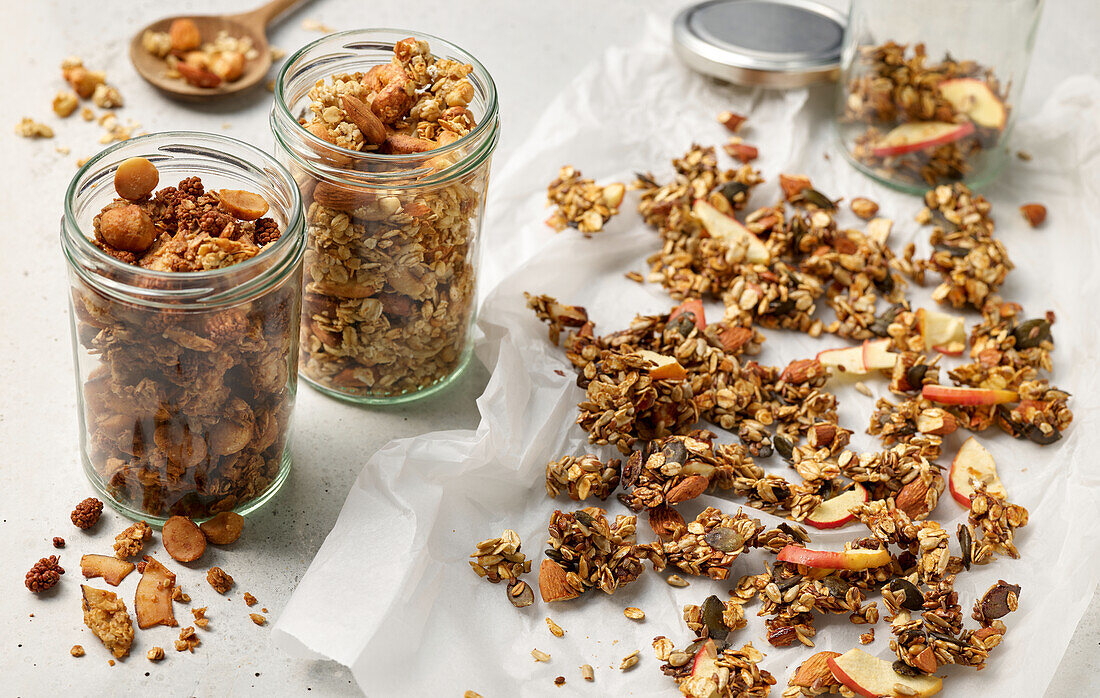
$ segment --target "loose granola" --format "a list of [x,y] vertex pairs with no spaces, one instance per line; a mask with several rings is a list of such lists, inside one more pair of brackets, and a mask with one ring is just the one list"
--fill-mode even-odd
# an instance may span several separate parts
[[583,501],[590,495],[605,501],[619,484],[621,460],[617,459],[609,459],[605,465],[596,455],[587,454],[582,456],[564,456],[559,460],[550,462],[546,467],[546,488],[548,496],[552,498],[556,497],[562,489],[566,490],[570,498],[575,501]]
[[207,580],[211,587],[218,593],[223,595],[228,592],[235,582],[232,577],[219,567],[215,566],[210,568],[207,573]]
[[531,563],[521,551],[521,541],[519,535],[511,529],[505,529],[501,536],[485,540],[477,544],[477,551],[471,555],[470,566],[478,575],[495,584],[503,580],[511,582],[530,571]]
[[115,537],[114,548],[116,557],[124,560],[139,555],[142,551],[144,543],[152,538],[152,528],[144,521],[137,521]]
[[[390,63],[376,65],[366,72],[342,73],[318,81],[308,93],[310,113],[301,120],[306,147],[321,154],[328,164],[351,171],[401,168],[382,156],[423,154],[420,166],[402,182],[428,181],[407,189],[389,182],[355,186],[321,177],[315,171],[296,170],[307,208],[308,243],[302,320],[301,365],[304,376],[318,384],[347,396],[390,397],[425,389],[452,374],[466,354],[468,333],[475,300],[474,252],[489,162],[453,181],[434,185],[430,180],[460,162],[468,150],[459,141],[475,129],[473,66],[435,57],[425,41],[409,38],[396,43]],[[433,157],[431,150],[446,147],[447,153]]]
[[128,655],[134,636],[134,628],[124,603],[112,592],[82,585],[82,605],[85,623],[115,657],[120,659]]
[[179,638],[174,642],[174,646],[177,652],[187,651],[194,654],[194,648],[201,644],[201,640],[197,635],[193,626],[184,627],[180,632]]
[[[110,298],[83,282],[75,282],[72,301],[79,341],[100,364],[88,373],[83,389],[88,458],[97,475],[117,501],[155,516],[174,514],[205,516],[236,507],[262,494],[274,480],[281,466],[292,398],[288,386],[298,288],[294,279],[249,302],[208,310],[183,311],[171,308],[141,307]],[[230,190],[207,191],[197,176],[153,193],[158,180],[155,167],[144,160],[145,167],[120,168],[115,190],[134,198],[117,198],[93,219],[96,246],[124,263],[156,271],[187,272],[225,268],[255,257],[280,236],[279,224],[264,216],[268,203],[254,193]]]
[[584,178],[579,171],[570,166],[565,166],[560,169],[558,177],[548,186],[548,204],[556,206],[555,211],[545,223],[560,232],[570,226],[585,234],[600,232],[611,217],[617,214],[625,192],[625,185],[617,182],[602,186],[596,185],[593,180]]
[[15,126],[15,133],[24,138],[30,138],[34,139],[43,138],[54,138],[54,132],[51,127],[43,123],[37,122],[29,117],[23,117],[19,123]]

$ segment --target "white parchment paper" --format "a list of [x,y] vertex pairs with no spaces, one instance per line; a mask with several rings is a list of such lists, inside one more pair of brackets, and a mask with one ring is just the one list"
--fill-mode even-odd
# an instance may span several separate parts
[[[676,693],[672,682],[660,674],[649,644],[662,634],[683,646],[692,636],[681,621],[681,606],[727,590],[730,584],[692,577],[691,587],[674,589],[653,572],[611,597],[596,590],[573,602],[514,609],[505,598],[505,586],[479,580],[465,563],[476,542],[513,527],[533,560],[533,586],[552,509],[577,506],[564,498],[548,501],[542,484],[547,461],[591,448],[574,420],[581,395],[572,368],[525,306],[521,292],[547,293],[586,307],[602,332],[624,327],[634,314],[664,312],[673,304],[659,287],[624,280],[626,270],[647,271],[643,259],[659,246],[658,237],[639,220],[631,195],[606,232],[586,240],[573,231],[556,234],[543,224],[545,186],[567,162],[600,181],[632,181],[632,172],[651,170],[663,181],[671,171],[669,162],[696,141],[720,146],[727,136],[714,117],[724,108],[750,115],[744,138],[761,149],[757,165],[768,180],[755,194],[748,210],[777,199],[779,172],[805,172],[829,196],[872,197],[896,223],[890,243],[898,250],[913,239],[925,253],[929,230],[912,222],[921,202],[876,185],[849,167],[831,143],[831,87],[777,93],[739,89],[692,74],[677,62],[662,39],[650,39],[633,49],[611,48],[552,103],[524,146],[494,178],[485,232],[484,283],[489,291],[481,313],[478,356],[493,373],[478,406],[482,417],[478,430],[442,432],[392,442],[369,459],[348,497],[341,515],[275,626],[283,645],[293,652],[330,657],[349,666],[363,690],[370,696],[459,696],[468,688],[487,696],[665,696]],[[1005,619],[1010,631],[983,672],[947,666],[944,695],[1042,696],[1095,587],[1100,569],[1100,480],[1094,458],[1099,446],[1097,417],[1100,279],[1094,271],[1100,258],[1100,84],[1092,77],[1073,77],[1052,88],[1045,108],[1018,124],[1013,143],[1033,156],[1031,162],[1015,161],[987,194],[993,202],[998,231],[1017,266],[1001,293],[1035,316],[1050,308],[1057,314],[1054,384],[1072,392],[1076,420],[1060,443],[1043,448],[990,431],[978,437],[992,451],[1012,500],[1029,508],[1032,522],[1018,533],[1021,560],[1004,559],[960,576],[956,585],[964,611],[998,577],[1023,586],[1019,610]],[[811,649],[769,647],[754,605],[749,607],[750,625],[730,640],[755,643],[781,686]],[[769,331],[760,362],[781,365],[845,341]],[[869,450],[878,447],[864,430],[874,403],[848,386],[838,386],[842,423],[857,430],[854,446]],[[819,618],[818,649],[848,650],[865,628],[839,617]],[[1050,209],[1046,226],[1032,231],[1015,209],[1029,200],[1043,202]],[[951,532],[964,517],[962,508],[945,494],[934,516]],[[836,547],[865,530],[851,525],[838,531],[813,533],[816,544]],[[880,620],[870,652],[888,657],[889,624]],[[759,570],[762,558],[758,552],[737,560],[731,578]],[[735,502],[705,496],[683,510],[689,519],[706,504],[736,510]],[[617,670],[622,657],[641,649],[642,662],[628,673]],[[568,632],[562,640],[549,634],[543,618],[550,615]],[[628,605],[646,611],[644,623],[629,622],[621,612]],[[596,682],[584,683],[577,668],[587,662],[596,668]],[[945,465],[966,434],[955,434],[945,443]],[[529,653],[535,647],[551,654],[551,663],[534,663]],[[931,305],[928,288],[911,293],[915,305]],[[877,396],[887,394],[885,379],[866,380]],[[613,514],[626,512],[612,497],[603,506]],[[639,539],[653,538],[642,519]],[[717,429],[721,441],[737,437]],[[778,520],[756,512],[770,526]]]

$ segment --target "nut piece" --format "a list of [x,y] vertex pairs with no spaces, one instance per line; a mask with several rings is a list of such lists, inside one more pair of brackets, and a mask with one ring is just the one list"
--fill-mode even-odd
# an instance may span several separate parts
[[353,95],[342,95],[341,100],[341,105],[348,119],[359,129],[367,143],[373,145],[381,145],[386,139],[387,135],[385,126],[382,122],[367,105]]
[[206,538],[196,524],[188,518],[181,516],[172,516],[165,523],[162,529],[162,542],[165,549],[175,560],[182,562],[192,562],[202,557],[206,547]]
[[164,649],[158,646],[155,646],[147,652],[147,660],[155,662],[164,659],[165,655]]
[[249,616],[254,623],[259,626],[262,626],[266,624],[266,618],[260,614],[254,613],[250,613]]
[[195,66],[184,62],[177,63],[176,69],[184,79],[188,83],[196,87],[205,88],[214,88],[221,84],[222,80],[221,77],[211,71],[199,66]]
[[269,209],[269,205],[262,196],[248,191],[222,189],[217,192],[221,208],[230,214],[242,220],[250,221],[260,219]]
[[177,51],[187,51],[199,48],[202,42],[201,35],[198,27],[194,21],[188,18],[181,18],[173,20],[168,31],[170,37],[172,50]]
[[234,582],[232,577],[219,567],[214,566],[207,572],[207,582],[220,594],[225,594],[232,587]]
[[875,216],[879,209],[879,207],[877,203],[869,199],[861,197],[856,197],[851,202],[850,206],[853,213],[858,217],[864,220],[870,220]]
[[580,595],[579,591],[569,584],[566,569],[552,560],[544,559],[540,565],[539,576],[539,590],[544,602],[564,601],[576,598]]
[[70,651],[70,654],[74,657],[80,657],[85,655],[85,651],[83,647],[79,644],[73,646]]
[[244,602],[245,600],[246,605],[250,607],[255,605],[259,601],[250,593],[246,591],[243,597]]
[[245,518],[235,512],[223,511],[199,525],[199,528],[208,541],[216,545],[227,545],[236,541],[242,533]]
[[153,163],[144,157],[134,157],[126,160],[119,165],[116,171],[114,181],[115,190],[122,198],[132,201],[139,201],[153,192],[159,182],[159,172]]
[[52,106],[54,113],[63,119],[69,116],[78,108],[78,96],[70,92],[62,91],[57,93],[52,102]]
[[1036,203],[1022,205],[1020,208],[1021,213],[1028,222],[1033,228],[1042,224],[1045,220],[1047,212],[1044,205]]
[[209,70],[226,82],[231,82],[240,78],[244,71],[245,61],[245,55],[237,51],[225,51],[217,54],[210,63]]
[[144,252],[151,246],[156,236],[156,228],[150,217],[137,205],[131,204],[104,211],[99,218],[99,232],[107,244],[116,249],[136,253]]
[[816,689],[827,689],[831,687],[840,686],[840,682],[835,678],[827,663],[828,659],[840,656],[838,652],[822,651],[811,656],[800,665],[788,685]]
[[718,116],[718,121],[730,131],[735,133],[738,132],[744,122],[746,121],[747,117],[728,111],[723,111]]
[[71,520],[78,528],[87,529],[94,525],[99,519],[103,509],[103,503],[95,497],[89,497],[79,503],[74,509],[70,516]]

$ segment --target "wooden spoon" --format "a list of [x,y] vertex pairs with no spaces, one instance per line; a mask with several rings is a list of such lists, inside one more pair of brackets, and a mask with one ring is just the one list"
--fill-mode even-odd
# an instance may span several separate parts
[[[192,16],[184,15],[161,19],[138,31],[131,41],[130,58],[138,73],[150,84],[171,96],[190,101],[205,101],[219,98],[251,88],[265,77],[271,65],[270,50],[266,35],[266,26],[276,17],[303,0],[272,0],[264,5],[251,11],[239,14],[219,16]],[[181,78],[170,78],[165,75],[167,69],[165,61],[144,49],[141,36],[147,31],[167,32],[174,19],[188,18],[195,22],[204,43],[213,40],[221,30],[226,30],[231,37],[250,37],[258,56],[247,61],[242,76],[233,82],[222,81],[216,88],[202,88],[189,84]]]

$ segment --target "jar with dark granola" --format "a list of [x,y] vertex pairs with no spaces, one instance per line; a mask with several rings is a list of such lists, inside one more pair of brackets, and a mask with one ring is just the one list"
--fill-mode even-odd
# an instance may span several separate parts
[[305,238],[300,193],[292,177],[274,158],[242,142],[212,134],[173,132],[147,135],[122,142],[93,157],[74,177],[66,194],[60,241],[69,267],[72,331],[79,411],[81,457],[86,474],[101,497],[128,516],[158,523],[175,514],[204,518],[225,510],[251,511],[272,497],[287,477],[290,466],[287,436],[297,383],[298,323]]
[[271,122],[278,154],[299,183],[306,212],[307,238],[301,332],[301,371],[306,380],[324,393],[357,403],[397,403],[431,394],[453,381],[471,356],[471,330],[475,318],[480,232],[491,157],[499,136],[496,90],[491,76],[473,56],[440,38],[398,30],[358,30],[329,35],[304,47],[286,61],[277,79]]
[[1043,0],[925,0],[921,2],[882,2],[878,0],[852,0],[842,53],[837,95],[837,133],[841,150],[856,167],[881,182],[912,193],[922,193],[931,186],[958,181],[978,187],[994,179],[1007,160],[1007,144],[1016,114]]

